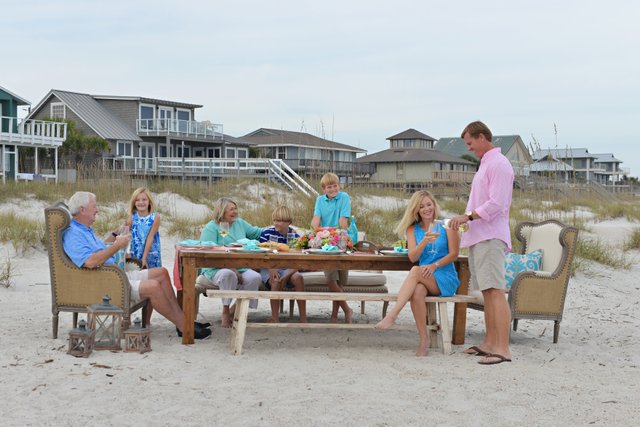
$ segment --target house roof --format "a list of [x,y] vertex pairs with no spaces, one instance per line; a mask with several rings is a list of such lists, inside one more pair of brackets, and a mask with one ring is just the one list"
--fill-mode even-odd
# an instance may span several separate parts
[[574,171],[574,168],[566,163],[560,160],[547,157],[538,161],[537,161],[529,166],[530,172],[551,172],[564,171],[562,172]]
[[474,163],[463,159],[459,157],[454,156],[431,149],[417,148],[392,148],[355,159],[357,163],[390,163],[413,162],[438,162],[473,165]]
[[17,105],[31,105],[31,103],[23,98],[13,93],[7,89],[1,86],[0,87],[0,91],[4,92],[15,99]]
[[183,108],[189,109],[194,108],[202,108],[202,105],[186,103],[179,102],[152,98],[132,96],[121,96],[99,95],[92,95],[93,99],[112,100],[121,100],[137,101],[142,103],[146,103]]
[[224,141],[231,144],[236,145],[254,146],[257,145],[253,142],[245,139],[243,137],[239,138],[226,134],[223,134]]
[[596,158],[596,155],[590,154],[586,148],[572,148],[569,147],[561,149],[544,149],[538,150],[532,154],[532,159],[537,160],[550,155],[554,158],[561,159],[568,159],[575,158],[573,159],[586,158]]
[[92,95],[80,93],[52,89],[29,114],[29,118],[37,113],[53,95],[68,108],[72,111],[98,135],[103,139],[135,141],[141,141],[141,139],[129,126],[94,99]]
[[622,163],[622,161],[614,157],[615,156],[611,153],[600,153],[592,155],[595,156],[595,162],[598,163]]
[[436,139],[429,136],[412,128],[411,128],[392,136],[386,138],[387,140],[410,139],[421,139],[433,141],[436,141]]
[[[468,151],[467,146],[463,139],[458,137],[443,137],[445,138],[440,138],[434,146],[435,150],[443,152],[458,157],[467,154],[474,155]],[[494,135],[492,139],[492,144],[496,147],[500,147],[503,154],[507,153],[516,142],[521,139],[519,135],[502,135],[498,136]]]
[[261,128],[242,137],[244,139],[252,142],[261,147],[272,146],[299,146],[313,148],[318,148],[342,151],[346,151],[360,153],[366,153],[366,150],[314,136],[307,133],[291,131],[263,128]]

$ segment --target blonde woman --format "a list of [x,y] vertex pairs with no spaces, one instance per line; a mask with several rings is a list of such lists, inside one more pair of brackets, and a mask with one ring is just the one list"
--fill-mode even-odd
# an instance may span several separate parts
[[435,199],[430,192],[422,190],[413,194],[403,217],[395,231],[402,238],[406,235],[409,259],[413,262],[418,261],[418,266],[412,267],[398,294],[397,302],[385,318],[376,325],[376,329],[387,329],[392,326],[403,307],[409,300],[419,335],[419,345],[415,355],[426,356],[430,344],[426,325],[427,311],[424,299],[426,295],[443,296],[451,296],[455,293],[460,283],[456,272],[453,263],[458,257],[459,245],[459,237],[457,231],[443,228],[439,234],[429,232],[431,226],[440,215],[439,208]]
[[[212,219],[204,228],[201,234],[200,241],[213,241],[220,245],[226,245],[245,238],[257,240],[260,236],[262,228],[254,226],[239,217],[237,203],[231,199],[223,197],[214,202]],[[261,275],[256,271],[249,269],[226,269],[206,268],[201,270],[201,275],[196,279],[199,285],[210,288],[215,286],[223,290],[258,290],[262,281]],[[231,320],[235,309],[235,305],[230,306],[232,299],[222,298],[223,308],[221,326],[227,328],[231,327]],[[258,300],[251,300],[249,307],[256,310],[258,304]]]

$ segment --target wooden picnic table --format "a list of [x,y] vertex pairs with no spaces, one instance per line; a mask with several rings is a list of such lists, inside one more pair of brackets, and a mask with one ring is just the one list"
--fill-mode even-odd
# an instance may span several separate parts
[[[248,253],[202,248],[184,248],[177,246],[177,250],[182,288],[182,300],[184,316],[182,344],[193,344],[194,340],[195,300],[195,282],[198,269],[203,268],[249,268],[256,269],[295,268],[299,270],[385,270],[408,271],[414,264],[405,256],[393,256],[365,253],[342,254],[338,255],[308,254],[299,251],[279,252]],[[454,309],[453,330],[452,344],[463,344],[466,321],[466,304],[456,304]],[[467,294],[469,273],[466,257],[460,257],[456,262],[456,266],[461,282],[458,294]]]

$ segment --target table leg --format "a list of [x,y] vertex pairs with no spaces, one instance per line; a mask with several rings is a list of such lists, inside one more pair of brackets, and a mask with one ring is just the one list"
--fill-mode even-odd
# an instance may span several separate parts
[[436,308],[436,303],[430,302],[426,304],[427,312],[427,326],[428,328],[427,333],[429,334],[430,344],[430,348],[434,348],[438,347],[438,326]]
[[243,342],[244,342],[247,323],[247,319],[249,308],[249,304],[250,300],[245,298],[236,300],[236,308],[232,325],[231,342],[232,351],[234,355],[241,355],[242,353]]
[[182,344],[194,344],[195,296],[195,292],[196,268],[194,259],[184,258],[182,267],[183,273],[182,284],[183,290],[182,303],[183,315]]
[[[455,303],[454,306],[453,329],[452,336],[452,343],[455,345],[462,345],[465,341],[466,326],[467,304],[465,303]],[[468,262],[460,262],[460,259],[456,264],[458,272],[460,283],[457,294],[462,295],[467,295],[468,293],[470,272],[469,271]]]

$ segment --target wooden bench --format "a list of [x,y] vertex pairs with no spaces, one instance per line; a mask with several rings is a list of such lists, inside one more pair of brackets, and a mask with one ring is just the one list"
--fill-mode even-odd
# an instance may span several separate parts
[[[296,299],[320,301],[377,301],[387,303],[397,301],[397,294],[342,293],[324,292],[257,291],[219,290],[207,290],[208,297],[231,298],[236,298],[236,307],[232,326],[231,339],[231,350],[234,355],[241,355],[247,327],[272,328],[309,328],[316,329],[320,328],[339,329],[373,329],[374,324],[316,323],[260,323],[247,321],[250,299]],[[447,311],[447,303],[467,303],[473,301],[473,297],[462,295],[457,295],[450,297],[440,297],[426,296],[425,301],[428,307],[428,328],[431,340],[431,347],[440,347],[445,355],[451,353],[451,333]],[[394,325],[393,329],[400,329],[415,328],[415,325]]]

